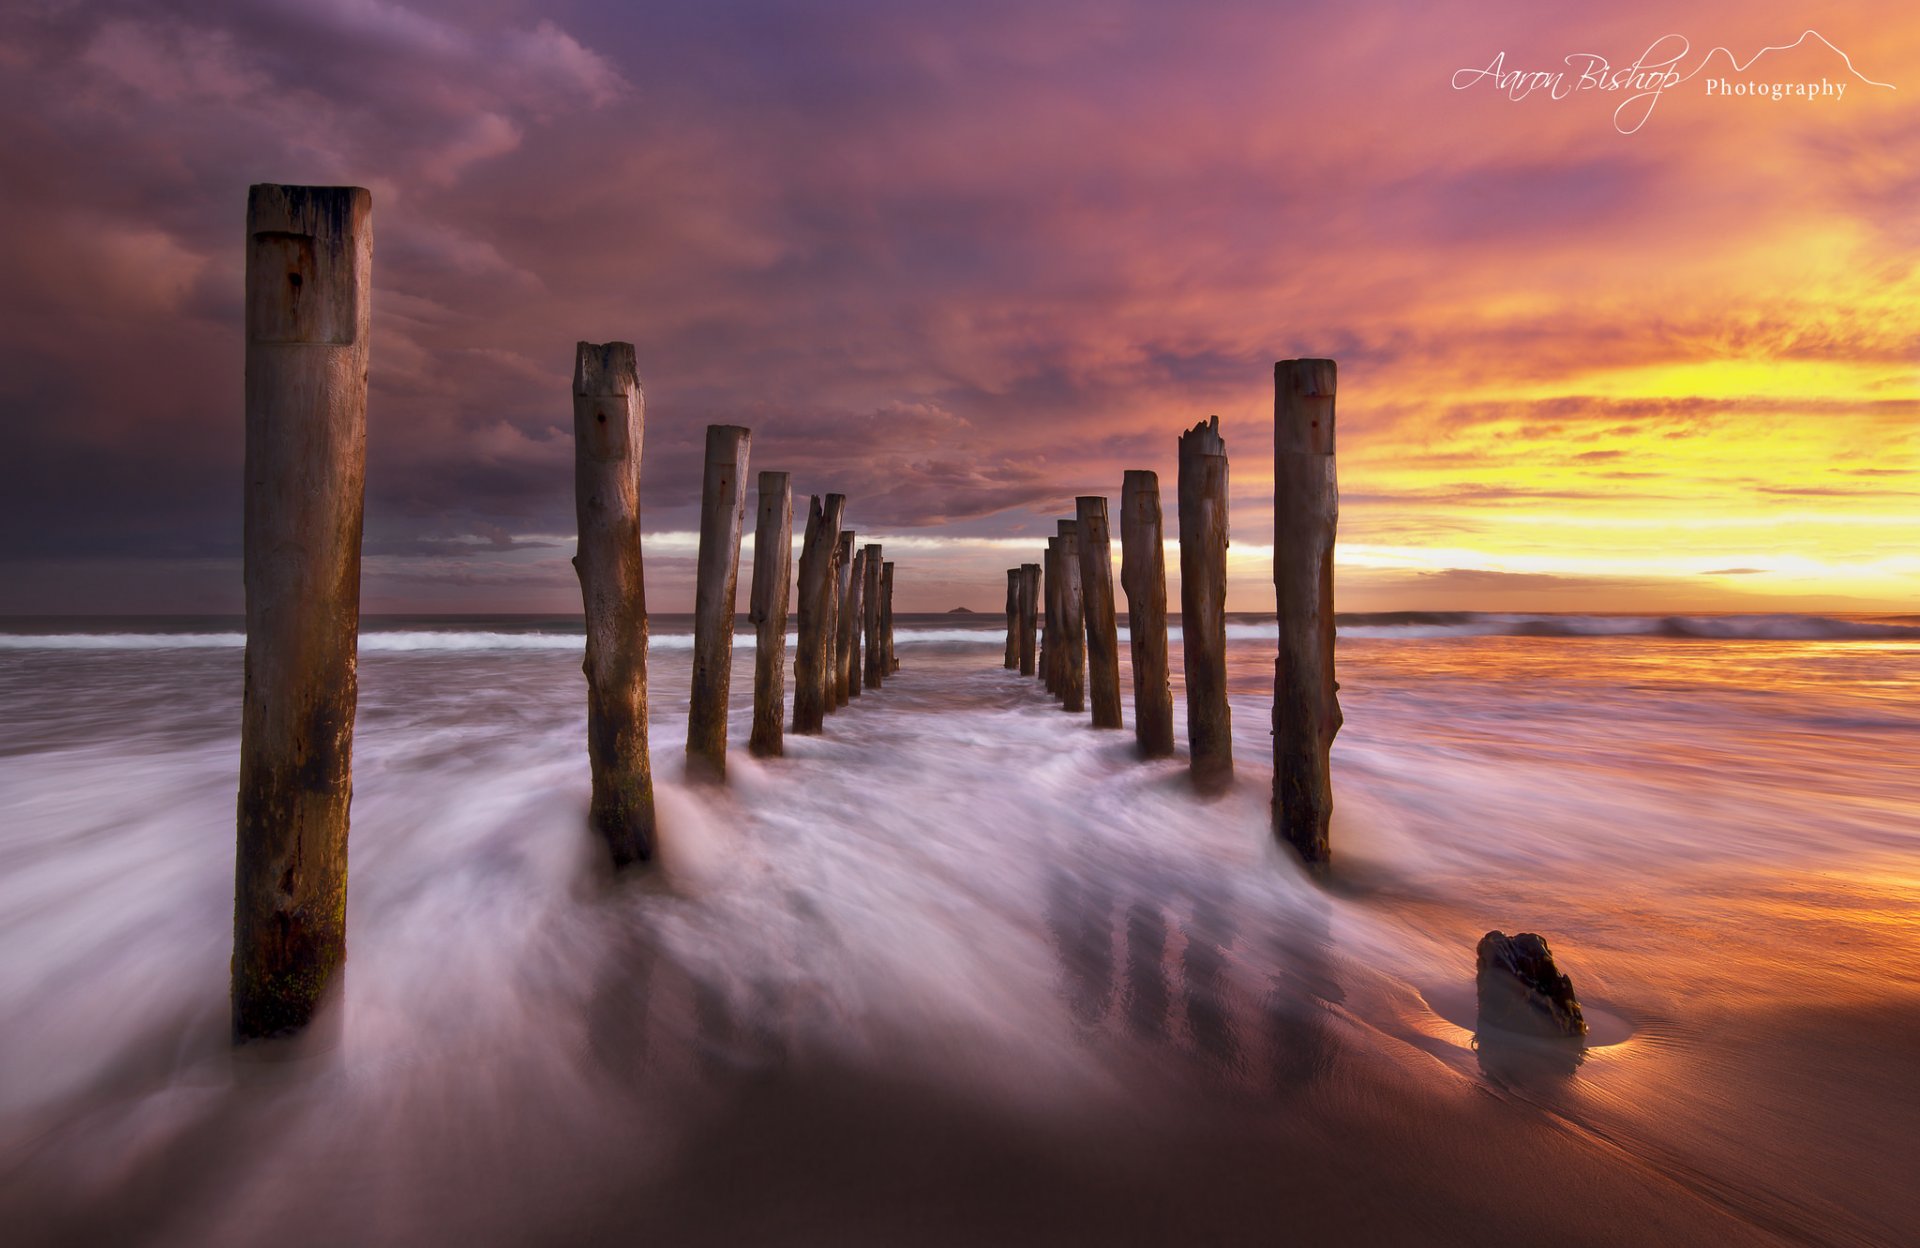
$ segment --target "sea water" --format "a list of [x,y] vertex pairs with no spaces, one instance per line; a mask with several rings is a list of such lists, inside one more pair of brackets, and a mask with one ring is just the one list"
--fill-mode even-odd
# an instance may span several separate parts
[[[1238,615],[1228,625],[1237,785],[1215,800],[1193,794],[1182,758],[1141,762],[1128,731],[1096,731],[1003,664],[998,617],[901,617],[898,672],[771,761],[748,757],[753,638],[737,639],[727,787],[690,787],[680,778],[691,648],[688,620],[656,617],[649,650],[660,861],[615,879],[590,834],[578,618],[368,619],[361,639],[347,974],[322,1026],[296,1043],[229,1049],[227,996],[242,640],[232,620],[13,621],[0,638],[0,1214],[10,1243],[558,1243],[653,1235],[671,1242],[1274,1242],[1291,1238],[1430,1242],[1910,1242],[1920,1230],[1912,1167],[1920,1110],[1920,621],[1912,618],[1531,616],[1415,613],[1342,619],[1333,873],[1310,881],[1269,835],[1273,619]],[[1472,948],[1490,928],[1547,935],[1595,1023],[1588,1048],[1538,1050],[1475,1034]],[[1179,740],[1181,635],[1171,639]]]

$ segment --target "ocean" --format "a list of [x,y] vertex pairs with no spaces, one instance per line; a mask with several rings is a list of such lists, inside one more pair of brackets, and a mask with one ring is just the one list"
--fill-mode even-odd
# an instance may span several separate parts
[[[1128,731],[1098,731],[1003,665],[999,615],[901,616],[898,673],[772,761],[749,758],[753,637],[737,637],[727,788],[682,784],[691,621],[654,617],[650,665],[660,861],[615,879],[588,834],[582,634],[578,617],[369,617],[362,628],[346,983],[327,1023],[299,1042],[232,1050],[226,1038],[242,639],[234,619],[3,620],[0,637],[0,1220],[10,1244],[824,1243],[1911,1243],[1920,1238],[1920,1190],[1912,1182],[1920,1091],[1920,616],[1633,616],[1401,613],[1341,618],[1333,873],[1310,881],[1269,837],[1273,617],[1230,617],[1236,786],[1213,800],[1192,793],[1182,759],[1139,762]],[[1584,1053],[1476,1036],[1473,945],[1490,928],[1546,935],[1594,1027]],[[1185,743],[1175,626],[1176,736]]]

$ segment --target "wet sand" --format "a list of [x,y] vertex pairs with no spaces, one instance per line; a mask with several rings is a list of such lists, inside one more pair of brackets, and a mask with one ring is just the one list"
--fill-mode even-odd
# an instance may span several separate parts
[[[1211,804],[1187,793],[1179,764],[1134,764],[1124,734],[1095,733],[998,665],[990,645],[909,644],[902,675],[775,764],[740,758],[730,792],[714,798],[664,782],[665,862],[648,880],[609,881],[579,831],[585,796],[568,655],[375,655],[367,661],[355,822],[352,963],[331,1034],[234,1058],[225,1048],[224,917],[231,890],[230,656],[48,659],[0,675],[43,746],[0,753],[14,822],[0,853],[5,943],[0,1213],[10,1243],[1027,1243],[1898,1244],[1920,1231],[1920,1202],[1906,1176],[1920,1097],[1913,779],[1874,756],[1912,734],[1911,654],[1899,647],[1709,652],[1668,641],[1609,641],[1576,654],[1524,637],[1344,646],[1336,876],[1316,888],[1265,842],[1263,649],[1235,647],[1237,788]],[[1595,1045],[1577,1059],[1472,1034],[1472,944],[1489,927],[1546,931],[1596,1017]],[[172,694],[120,718],[110,676]],[[670,726],[686,679],[662,663],[659,722]]]

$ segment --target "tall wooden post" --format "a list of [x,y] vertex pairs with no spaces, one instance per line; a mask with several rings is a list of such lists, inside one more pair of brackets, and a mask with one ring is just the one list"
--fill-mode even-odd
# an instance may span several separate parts
[[576,457],[575,488],[579,550],[573,561],[582,589],[587,638],[584,665],[588,689],[588,746],[594,788],[589,822],[606,841],[616,867],[651,859],[656,828],[648,738],[647,661],[648,625],[644,589],[639,495],[644,427],[644,401],[630,343],[577,344],[573,392]]
[[838,646],[842,592],[840,578],[842,544],[836,535],[831,548],[831,559],[827,591],[827,610],[825,618],[823,679],[824,683],[823,712],[831,715],[837,708],[837,686]]
[[812,495],[799,568],[800,618],[796,660],[792,732],[802,735],[818,735],[823,729],[827,698],[830,692],[827,643],[832,610],[833,566],[845,501],[841,494],[829,494],[823,499]]
[[1007,583],[1005,605],[1006,635],[1004,649],[1003,667],[1008,670],[1017,670],[1019,663],[1019,654],[1020,568],[1007,569]]
[[850,699],[860,697],[864,677],[862,657],[865,616],[867,550],[863,548],[854,555],[849,573],[846,618],[850,625],[847,634],[847,691]]
[[1060,693],[1063,709],[1077,714],[1085,710],[1086,670],[1086,642],[1077,521],[1063,520],[1058,522],[1062,614],[1061,623],[1061,652]]
[[1019,671],[1024,676],[1033,677],[1036,667],[1036,632],[1039,609],[1040,568],[1037,563],[1028,563],[1020,565],[1019,592]]
[[357,699],[356,674],[364,485],[371,264],[371,196],[362,188],[254,185],[248,198],[245,317],[244,577],[247,627],[238,801],[234,941],[231,969],[232,1034],[236,1042],[295,1031],[307,1024],[344,965],[351,758]]
[[761,472],[758,477],[754,560],[749,619],[756,627],[754,720],[749,742],[750,753],[775,758],[783,753],[786,631],[792,562],[791,545],[792,513],[790,475],[783,472]]
[[857,627],[851,608],[851,580],[856,533],[842,530],[839,539],[836,567],[836,598],[834,672],[834,696],[831,710],[848,704],[850,696],[850,666],[852,650],[852,639]]
[[1338,513],[1335,432],[1336,363],[1326,358],[1278,361],[1275,370],[1275,411],[1276,431],[1274,568],[1279,628],[1274,710],[1274,832],[1311,865],[1331,860],[1329,829],[1333,803],[1329,750],[1344,720],[1336,697],[1334,582],[1333,560]]
[[743,522],[750,432],[744,427],[713,425],[707,428],[700,535],[696,579],[693,664],[688,723],[687,766],[689,778],[718,781],[725,779],[728,720],[739,550]]
[[870,689],[881,689],[886,674],[885,651],[882,636],[883,613],[882,590],[883,561],[881,544],[869,544],[865,546],[866,556],[864,598],[863,604],[866,648],[864,685]]
[[1041,678],[1048,693],[1058,696],[1061,686],[1062,631],[1059,626],[1064,607],[1061,600],[1062,574],[1060,567],[1060,539],[1056,536],[1048,539],[1043,561],[1044,619],[1041,632]]
[[1157,475],[1150,471],[1126,471],[1122,499],[1123,586],[1127,595],[1135,709],[1136,741],[1143,758],[1171,757],[1175,751],[1172,697],[1170,687],[1166,610],[1167,604],[1162,515]]
[[1119,728],[1123,727],[1119,678],[1117,626],[1111,567],[1111,539],[1106,497],[1086,496],[1076,499],[1081,588],[1085,623],[1087,685],[1094,728]]
[[895,650],[894,627],[894,562],[888,561],[883,564],[881,585],[882,601],[882,642],[884,649],[884,668],[890,674],[897,672],[900,666]]
[[1228,462],[1217,415],[1184,433],[1179,440],[1179,515],[1182,580],[1182,620],[1191,776],[1202,792],[1218,792],[1230,786],[1233,772],[1230,711],[1227,694],[1224,610],[1228,537]]

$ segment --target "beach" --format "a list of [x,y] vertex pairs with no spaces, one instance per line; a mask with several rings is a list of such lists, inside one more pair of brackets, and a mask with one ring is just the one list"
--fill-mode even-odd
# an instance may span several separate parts
[[[615,879],[589,835],[580,622],[562,617],[370,618],[362,628],[345,990],[311,1035],[230,1049],[227,991],[242,647],[232,620],[6,621],[0,659],[0,1219],[12,1244],[818,1243],[1904,1243],[1920,1237],[1920,1196],[1907,1178],[1920,1105],[1920,621],[1912,617],[1508,616],[1427,613],[1342,619],[1333,871],[1314,881],[1270,841],[1273,617],[1229,618],[1235,786],[1210,801],[1191,792],[1183,759],[1138,762],[1130,730],[1098,732],[1002,664],[998,616],[901,616],[898,673],[772,761],[748,757],[753,650],[744,624],[736,642],[728,787],[689,786],[681,777],[691,646],[685,617],[655,618],[650,653],[660,860]],[[1475,1037],[1474,944],[1490,929],[1546,935],[1593,1023],[1585,1052]]]

